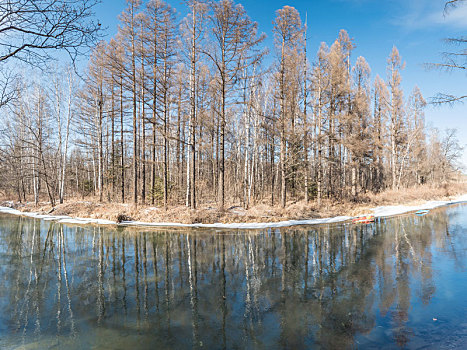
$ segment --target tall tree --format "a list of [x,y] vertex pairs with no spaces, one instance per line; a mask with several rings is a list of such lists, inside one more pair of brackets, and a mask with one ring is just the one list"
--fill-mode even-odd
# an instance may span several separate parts
[[141,0],[127,0],[128,8],[119,16],[122,23],[120,30],[122,36],[128,40],[123,41],[129,54],[129,62],[130,64],[128,76],[130,80],[132,96],[133,135],[133,203],[138,205],[138,130],[137,107],[137,73],[136,71],[137,51],[136,47],[137,43],[139,25],[137,17],[137,12],[141,4]]
[[388,72],[388,83],[390,90],[390,99],[389,103],[390,109],[390,121],[389,125],[390,143],[390,151],[392,188],[396,190],[397,184],[397,178],[398,152],[403,130],[403,115],[404,111],[403,94],[401,87],[401,77],[400,72],[406,64],[402,62],[398,49],[394,46],[388,59],[388,64],[387,68]]
[[[118,101],[119,109],[118,107],[119,116],[120,136],[118,144],[118,150],[120,157],[119,169],[120,187],[120,199],[123,204],[125,201],[125,146],[124,136],[125,132],[124,123],[124,89],[125,87],[124,80],[126,76],[125,67],[125,56],[123,44],[121,43],[122,37],[118,35],[116,39],[111,39],[108,46],[108,69],[110,72],[111,85],[115,84],[117,87]],[[113,107],[111,112],[114,113]]]
[[89,134],[90,138],[83,137],[80,142],[84,146],[91,145],[92,149],[93,165],[95,175],[93,183],[99,194],[99,201],[103,202],[104,182],[104,113],[105,93],[104,89],[105,75],[105,71],[104,60],[106,56],[106,46],[105,42],[101,42],[93,51],[89,64],[84,86],[80,95],[81,99],[82,111],[80,121]]
[[324,136],[324,108],[326,100],[325,92],[328,88],[329,83],[328,68],[328,48],[323,42],[318,51],[317,58],[317,62],[314,69],[313,76],[313,81],[315,100],[315,116],[316,142],[317,143],[316,150],[316,162],[317,190],[317,203],[320,207],[324,189],[324,169],[323,158]]
[[166,210],[168,206],[169,186],[169,139],[171,138],[169,120],[170,115],[171,93],[174,66],[176,54],[175,50],[176,38],[177,34],[175,24],[175,12],[170,5],[163,4],[160,22],[161,22],[161,35],[159,39],[161,46],[160,54],[162,67],[160,77],[160,88],[162,112],[162,134],[164,139],[163,152],[163,162],[164,166],[163,175],[164,197],[164,207]]
[[[77,86],[75,74],[71,67],[69,67],[59,72],[60,76],[58,75],[54,77],[52,94],[54,98],[54,112],[57,124],[58,140],[58,155],[59,159],[58,176],[58,195],[60,205],[64,202],[66,180],[68,160],[68,154],[70,142],[71,127],[74,115],[74,106],[76,98],[76,91]],[[63,75],[67,76],[64,82],[63,80]]]
[[251,21],[242,5],[236,4],[231,0],[222,0],[212,4],[212,15],[209,17],[212,25],[212,35],[213,45],[212,50],[205,50],[204,52],[213,62],[214,69],[217,73],[217,82],[220,93],[220,109],[219,113],[220,121],[220,128],[219,199],[219,207],[223,210],[225,201],[225,144],[226,122],[226,112],[229,102],[229,95],[233,89],[239,74],[243,69],[245,64],[252,64],[256,62],[261,58],[261,54],[255,51],[256,46],[266,37],[263,35],[257,36],[257,23]]
[[351,196],[355,199],[357,195],[357,190],[358,174],[370,152],[371,147],[370,122],[370,88],[369,84],[370,68],[364,57],[360,56],[352,70],[353,72],[353,79],[354,89],[351,113],[351,120],[347,125],[348,127],[347,146],[351,155]]
[[305,202],[309,202],[310,183],[309,176],[310,169],[309,160],[309,127],[308,116],[307,112],[308,102],[308,95],[309,91],[308,86],[308,77],[307,73],[308,71],[307,48],[307,14],[304,27],[304,46],[303,55],[304,59],[303,66],[303,114],[303,130],[304,128],[303,137],[304,159],[304,171],[305,193]]
[[288,61],[294,51],[296,51],[301,40],[302,26],[301,20],[298,11],[294,8],[289,6],[285,6],[281,9],[276,11],[276,17],[273,30],[274,34],[275,44],[279,61],[278,80],[279,84],[280,116],[279,120],[280,128],[280,158],[281,180],[281,206],[286,207],[286,196],[287,192],[286,187],[287,176],[286,165],[286,154],[287,150],[286,139],[287,112],[286,105],[286,84],[287,68],[292,68]]
[[336,40],[331,46],[327,57],[329,86],[325,91],[327,102],[327,174],[327,190],[328,196],[336,197],[341,197],[343,192],[343,182],[345,166],[343,157],[342,146],[344,142],[343,137],[343,133],[346,120],[349,115],[348,98],[350,90],[347,61],[347,52],[339,40]]
[[373,108],[374,108],[372,125],[373,129],[372,133],[373,137],[373,156],[374,164],[373,185],[372,189],[375,191],[379,191],[383,189],[384,185],[384,166],[383,162],[384,160],[385,142],[387,133],[385,131],[385,126],[388,118],[389,94],[385,81],[378,76],[376,76],[374,83],[374,95]]
[[196,80],[197,76],[202,42],[205,31],[204,27],[208,8],[203,2],[196,0],[190,0],[186,2],[189,7],[190,11],[184,20],[182,30],[182,38],[185,44],[186,50],[185,56],[189,63],[190,77],[190,108],[189,131],[189,154],[187,170],[187,179],[186,206],[190,206],[194,210],[196,207],[196,139],[197,87]]
[[419,88],[415,86],[409,99],[408,104],[409,116],[408,127],[410,131],[412,147],[412,150],[410,160],[412,164],[413,171],[416,184],[424,184],[426,176],[425,172],[426,162],[426,141],[425,122],[424,109],[427,104]]
[[165,4],[159,0],[152,0],[147,3],[145,20],[145,25],[147,45],[146,59],[151,68],[151,89],[152,105],[151,103],[152,115],[150,121],[152,125],[151,156],[152,156],[151,165],[151,203],[154,204],[155,200],[155,191],[157,179],[156,149],[158,118],[158,102],[159,80],[159,72],[160,44],[159,39],[161,31],[161,15]]

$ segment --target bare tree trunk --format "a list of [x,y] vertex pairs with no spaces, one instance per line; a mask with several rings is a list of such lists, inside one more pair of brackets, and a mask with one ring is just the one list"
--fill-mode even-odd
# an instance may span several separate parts
[[286,114],[285,107],[285,44],[283,40],[282,45],[281,60],[280,83],[280,114],[281,112],[280,121],[280,159],[281,181],[281,205],[284,209],[286,205],[286,163],[286,146],[285,123]]
[[308,131],[307,108],[308,101],[307,78],[307,20],[305,21],[304,38],[304,114],[303,118],[304,128],[303,142],[304,152],[304,173],[305,195],[305,202],[308,203],[309,201],[309,174],[310,168],[309,170],[308,137]]
[[64,200],[65,186],[66,178],[67,158],[69,142],[70,131],[70,127],[73,115],[72,108],[72,103],[73,103],[72,99],[73,89],[72,73],[70,70],[68,73],[68,79],[69,89],[68,93],[69,95],[68,106],[66,131],[65,140],[65,146],[62,163],[63,164],[61,176],[60,202],[62,204]]
[[274,206],[275,198],[274,199],[275,187],[275,178],[276,180],[275,173],[275,153],[274,136],[271,131],[271,143],[270,148],[271,148],[270,152],[271,174],[271,206]]
[[356,161],[354,158],[351,170],[351,179],[352,195],[353,199],[355,199],[357,195],[357,166]]
[[177,108],[177,134],[176,153],[175,158],[176,156],[177,177],[176,175],[177,182],[179,187],[182,188],[183,184],[183,174],[181,158],[181,150],[182,138],[181,134],[182,104],[182,82],[180,78],[178,81],[179,87],[178,85]]
[[153,52],[154,58],[153,67],[153,92],[152,99],[153,97],[152,110],[152,152],[151,183],[151,202],[154,206],[155,200],[156,175],[156,134],[157,112],[157,86],[158,88],[157,79],[157,62],[158,46],[157,48],[158,36],[155,30],[153,40]]
[[167,210],[168,204],[168,124],[168,103],[167,88],[164,88],[164,119],[163,123],[164,147],[164,157],[163,155],[164,163],[164,170],[163,174],[164,178],[164,209]]
[[[190,201],[191,195],[191,152],[190,155],[187,156],[187,164],[186,183],[186,192],[185,203],[187,207],[190,207],[191,203]],[[191,135],[190,137],[190,148],[191,146]]]
[[36,164],[36,156],[33,156],[32,165],[33,183],[34,196],[34,200],[35,206],[37,206],[39,202],[39,196],[38,183],[39,179],[37,175]]
[[[145,110],[145,80],[144,57],[143,34],[141,34],[141,122],[140,120],[142,130],[141,147],[141,152],[142,180],[141,178],[142,183],[141,198],[143,204],[145,204],[146,198],[146,145],[146,137],[145,133],[146,129]],[[143,33],[143,21],[141,21],[141,33]]]
[[125,155],[124,148],[124,121],[123,98],[123,76],[121,76],[120,85],[120,137],[121,159],[121,199],[122,203],[125,203],[125,170],[124,153]]
[[317,171],[317,202],[319,208],[321,206],[322,194],[323,180],[322,157],[322,102],[321,79],[321,72],[319,72],[318,81],[318,114],[317,127],[318,131],[317,144],[318,148]]
[[417,128],[408,140],[404,154],[404,156],[402,157],[400,166],[397,184],[397,188],[400,188],[401,184],[401,180],[405,164],[405,162],[408,157],[412,143],[413,142],[414,142],[416,137],[419,132],[419,131]]
[[[249,179],[249,164],[250,132],[250,114],[247,110],[247,100],[246,96],[247,84],[246,69],[245,67],[243,79],[244,80],[243,93],[243,103],[244,135],[244,160],[243,185],[243,198],[244,208],[248,210],[249,203],[248,199]],[[241,147],[241,143],[238,147],[239,154],[238,158],[241,159],[240,153]]]
[[58,174],[58,186],[59,204],[63,203],[62,188],[63,190],[62,181],[62,172],[64,165],[64,161],[67,161],[63,157],[63,142],[61,113],[62,97],[62,87],[59,81],[58,77],[55,77],[53,84],[54,84],[55,109],[57,125],[58,137],[58,157],[59,161]]
[[131,51],[132,79],[132,87],[133,119],[133,182],[133,201],[136,206],[138,203],[138,159],[137,161],[138,153],[137,124],[137,98],[136,75],[136,58],[135,39],[134,16],[134,12],[133,3],[131,3],[132,8],[131,13],[131,45],[132,53]]
[[190,179],[191,185],[190,187],[191,191],[190,200],[191,208],[196,209],[197,198],[196,197],[196,168],[197,170],[196,163],[196,123],[196,117],[193,122],[193,124],[191,124],[191,142],[190,147],[191,163],[190,161],[191,169],[190,175],[191,177],[191,181]]
[[114,195],[116,191],[116,181],[115,158],[115,95],[114,86],[113,81],[114,83],[114,77],[112,73],[111,96],[111,164],[112,172],[111,170],[112,182],[111,194],[112,202],[114,199]]
[[220,210],[224,210],[225,198],[225,191],[224,193],[225,187],[224,183],[225,177],[225,119],[226,87],[226,83],[223,76],[222,78],[221,97],[222,98],[221,103],[221,109],[220,132],[220,139],[219,150],[220,154],[219,155],[220,159],[219,168],[219,206]]
[[391,165],[392,185],[392,189],[395,190],[397,186],[396,167],[397,158],[396,149],[396,142],[395,127],[394,122],[392,122],[391,127]]
[[[196,17],[197,19],[196,8],[197,4],[195,2],[192,6],[192,29],[191,27],[192,35],[191,59],[190,90],[190,108],[191,106],[190,115],[190,155],[191,159],[187,167],[187,196],[189,196],[191,209],[196,209],[196,55],[198,49],[196,43],[196,30],[197,26]],[[191,170],[188,169],[191,165]]]
[[98,117],[98,181],[99,201],[102,202],[103,200],[104,173],[103,164],[104,163],[103,156],[103,107],[102,86],[101,88],[97,104],[98,109],[97,110],[98,114],[97,119]]

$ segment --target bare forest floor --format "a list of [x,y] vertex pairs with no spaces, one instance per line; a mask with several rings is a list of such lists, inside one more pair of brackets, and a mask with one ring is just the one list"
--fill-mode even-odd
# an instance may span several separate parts
[[23,203],[8,201],[0,201],[0,206],[8,206],[26,212],[34,212],[42,214],[65,215],[75,218],[105,219],[114,221],[118,221],[118,217],[128,220],[148,222],[181,223],[187,224],[206,223],[228,223],[275,222],[287,220],[295,220],[333,217],[338,216],[356,216],[371,212],[371,208],[390,205],[419,205],[430,200],[451,200],[455,197],[467,193],[467,182],[446,184],[437,187],[426,185],[394,191],[390,190],[381,193],[361,195],[357,201],[339,201],[324,199],[319,208],[315,200],[308,203],[301,201],[288,203],[286,208],[275,207],[265,204],[257,204],[245,210],[240,204],[227,207],[223,212],[212,206],[202,206],[195,210],[188,209],[184,206],[172,206],[166,211],[162,208],[146,205],[139,205],[115,203],[101,203],[96,199],[83,200],[69,199],[63,204],[59,204],[53,210],[49,202],[42,202],[36,207],[33,202]]

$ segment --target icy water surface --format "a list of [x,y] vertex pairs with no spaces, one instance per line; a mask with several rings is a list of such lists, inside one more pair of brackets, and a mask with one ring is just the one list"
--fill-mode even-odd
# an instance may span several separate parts
[[434,210],[422,218],[411,214],[366,225],[347,224],[254,231],[148,231],[95,227],[74,227],[39,220],[0,214],[0,349],[174,349],[195,348],[218,349],[288,349],[402,348],[467,349],[467,204]]

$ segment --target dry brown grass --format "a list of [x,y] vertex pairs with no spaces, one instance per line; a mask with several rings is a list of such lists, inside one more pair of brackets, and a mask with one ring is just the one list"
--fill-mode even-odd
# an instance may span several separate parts
[[[360,197],[359,201],[352,201],[338,202],[324,199],[319,209],[316,202],[305,203],[304,201],[290,202],[286,208],[275,207],[265,204],[256,204],[247,210],[238,205],[229,207],[222,211],[210,206],[205,206],[195,210],[190,210],[183,206],[170,207],[167,211],[163,209],[147,205],[139,205],[115,203],[99,203],[96,197],[88,200],[70,199],[65,203],[57,205],[53,211],[53,215],[67,215],[73,217],[104,219],[116,221],[119,215],[139,221],[152,222],[206,223],[265,222],[275,222],[285,220],[294,220],[336,216],[343,215],[355,216],[367,213],[374,207],[384,205],[417,205],[429,200],[449,200],[461,194],[467,193],[467,183],[453,183],[436,187],[427,185],[395,191],[391,190],[376,194],[368,194]],[[48,213],[53,209],[48,202],[41,202],[37,207],[31,202],[25,204],[13,203],[14,207],[22,211],[31,212]],[[6,205],[10,203],[0,203],[0,205]]]
[[456,196],[467,192],[467,183],[452,183],[438,186],[426,185],[419,186],[396,191],[390,190],[374,195],[370,195],[369,198],[370,202],[374,204],[383,205],[396,202],[403,203],[409,203],[437,199],[451,199]]
[[467,183],[451,183],[437,186],[428,185],[424,185],[398,190],[394,190],[390,189],[380,193],[366,195],[362,202],[357,204],[353,209],[349,211],[349,215],[353,216],[368,213],[370,209],[377,206],[396,205],[407,205],[412,206],[419,205],[427,201],[434,200],[451,200],[457,196],[467,193]]

